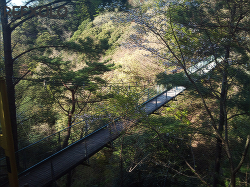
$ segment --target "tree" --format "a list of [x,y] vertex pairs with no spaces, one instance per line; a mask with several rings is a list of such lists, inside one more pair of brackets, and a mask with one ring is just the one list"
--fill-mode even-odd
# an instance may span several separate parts
[[[69,127],[67,131],[67,135],[65,139],[63,145],[63,149],[68,145],[68,141],[70,137],[70,127],[74,121],[74,116],[80,114],[88,103],[100,102],[101,98],[91,96],[99,87],[99,85],[105,83],[105,82],[101,77],[97,76],[100,75],[107,71],[110,71],[113,64],[106,65],[107,62],[100,63],[96,62],[87,62],[85,66],[81,69],[75,70],[71,67],[71,61],[63,61],[61,57],[53,58],[48,57],[42,56],[44,57],[37,57],[36,61],[43,65],[39,67],[39,71],[37,73],[40,79],[43,79],[49,81],[51,85],[49,89],[50,89],[53,96],[57,101],[59,106],[64,113],[68,119],[67,126]],[[63,87],[53,86],[53,81],[59,82]]]
[[[7,2],[8,1],[4,0],[0,2],[1,12],[1,20],[3,35],[4,57],[5,73],[6,81],[10,111],[12,130],[14,141],[14,145],[16,152],[18,149],[17,124],[16,117],[15,94],[15,85],[20,81],[13,81],[14,75],[14,71],[15,61],[20,58],[27,53],[39,49],[51,47],[56,47],[54,46],[33,46],[31,47],[27,50],[13,56],[13,51],[12,40],[12,36],[13,31],[29,20],[30,20],[36,16],[34,14],[30,16],[31,10],[30,10],[23,14],[23,16],[17,17],[11,17],[8,15],[4,15],[5,9],[6,5],[7,7]],[[72,1],[65,1],[57,0],[55,1],[46,3],[46,4],[41,5],[37,6],[38,11],[42,6],[52,6],[53,4],[53,9],[56,9],[61,6],[64,6],[70,3]],[[27,2],[26,5],[27,6],[32,3],[37,1],[33,0]],[[18,80],[20,80],[25,76],[26,76],[29,71],[28,71]],[[65,45],[60,45],[61,47],[65,47]],[[43,9],[45,10],[41,12],[43,12],[47,9]]]
[[85,20],[88,19],[94,20],[93,19],[95,14],[98,7],[102,2],[101,0],[94,1],[86,0],[81,0],[77,2],[76,10],[77,12],[77,16],[80,24],[81,23]]
[[[79,25],[84,21],[88,19],[94,20],[94,17],[98,15],[102,10],[101,5],[104,4],[111,4],[114,2],[111,0],[97,0],[93,1],[89,0],[78,0],[76,3],[75,9],[75,13],[74,13],[77,18],[76,20],[77,20],[78,25]],[[127,1],[125,0],[120,1],[123,3],[124,3]]]
[[[242,157],[237,158],[231,144],[232,137],[230,129],[233,127],[232,119],[242,115],[246,117],[249,115],[249,106],[245,106],[249,98],[249,87],[243,77],[249,79],[249,73],[248,69],[249,63],[249,44],[248,40],[249,34],[249,30],[248,13],[250,9],[249,5],[249,1],[221,1],[194,1],[190,2],[186,1],[179,2],[157,1],[155,4],[148,7],[143,6],[139,9],[134,9],[129,12],[130,20],[136,22],[137,34],[131,36],[131,41],[139,47],[150,52],[154,55],[160,57],[166,66],[175,66],[181,69],[184,76],[178,82],[183,85],[187,85],[187,90],[193,90],[195,94],[200,100],[207,114],[206,123],[212,131],[211,135],[216,133],[216,148],[214,148],[216,154],[212,186],[217,186],[223,183],[221,175],[222,155],[223,146],[225,147],[225,151],[228,158],[231,182],[231,186],[236,186],[236,175],[245,160],[249,145],[249,133],[243,137],[246,143],[242,150]],[[217,65],[211,72],[207,74],[207,81],[201,81],[198,75],[188,73],[188,68],[202,60],[206,60],[210,55]],[[168,84],[170,75],[163,73],[158,76],[160,83]],[[158,45],[151,48],[152,39]],[[181,76],[180,75],[171,75],[175,81],[175,76]],[[194,169],[189,165],[190,169]],[[148,10],[151,6],[153,8]]]

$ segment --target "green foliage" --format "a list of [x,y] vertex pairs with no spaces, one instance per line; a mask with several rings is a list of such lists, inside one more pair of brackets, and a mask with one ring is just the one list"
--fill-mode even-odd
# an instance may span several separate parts
[[[75,90],[78,97],[78,101],[82,102],[76,108],[77,113],[82,112],[86,104],[87,95],[91,95],[90,100],[95,102],[101,100],[97,96],[95,101],[94,96],[100,85],[105,83],[102,74],[113,69],[114,65],[109,63],[109,59],[103,62],[99,60],[101,56],[109,46],[105,36],[94,39],[90,36],[83,38],[78,38],[67,41],[63,40],[58,29],[64,27],[68,23],[60,20],[53,26],[48,24],[45,20],[33,18],[24,23],[20,29],[15,30],[14,35],[17,42],[18,50],[14,51],[20,53],[38,46],[38,50],[31,50],[24,61],[20,57],[16,62],[27,71],[32,71],[28,76],[44,82],[44,86],[36,84],[30,84],[23,82],[18,85],[17,98],[18,105],[22,107],[18,108],[19,121],[22,125],[19,135],[27,142],[25,139],[30,139],[30,143],[42,137],[54,129],[58,130],[65,127],[66,122],[64,114],[65,112],[62,108],[65,107],[65,110],[69,111],[72,104],[72,99],[69,95],[69,90]],[[66,59],[65,55],[77,55],[78,62],[81,62],[81,66]],[[92,28],[91,24],[88,26],[90,20],[86,20],[79,28],[81,30]],[[37,133],[36,130],[40,127],[44,127],[44,133]],[[58,46],[53,48],[45,48],[42,46]],[[25,43],[18,43],[19,39]],[[61,101],[64,104],[60,108]],[[20,71],[16,69],[18,75]],[[59,28],[57,24],[61,24]],[[27,111],[24,114],[23,110]],[[34,23],[38,20],[37,24]]]
[[[73,41],[79,41],[83,40],[84,41],[88,40],[95,44],[99,44],[101,49],[108,50],[108,54],[112,53],[119,44],[117,42],[121,36],[124,31],[124,27],[115,27],[111,20],[105,20],[102,15],[101,15],[96,18],[93,22],[88,19],[83,21],[76,32],[74,34],[71,39]],[[105,22],[100,24],[102,25],[97,25],[97,20],[99,20],[100,19],[104,21]],[[108,16],[107,19],[109,19]],[[107,15],[109,14],[108,12]]]
[[[122,140],[122,155],[123,167],[128,169],[121,171],[127,176],[124,180],[124,185],[129,186],[134,182],[139,180],[143,186],[154,186],[159,185],[161,186],[165,183],[172,186],[200,186],[198,179],[188,179],[181,175],[176,175],[175,171],[181,171],[181,173],[192,176],[193,175],[183,163],[182,156],[190,161],[191,155],[189,145],[190,138],[187,133],[192,132],[188,130],[189,126],[176,119],[174,118],[176,117],[151,115],[143,118],[140,124],[129,130],[119,141],[115,142],[117,146],[116,147],[119,151],[121,142]],[[119,155],[117,152],[114,157]],[[141,176],[138,179],[137,176]]]
[[[132,15],[129,19],[135,21],[136,25],[137,33],[131,36],[131,41],[140,48],[148,50],[152,54],[160,58],[166,67],[173,66],[180,69],[180,73],[172,74],[166,73],[160,73],[157,77],[157,82],[166,85],[169,89],[173,86],[181,85],[186,87],[188,92],[188,96],[194,100],[190,102],[200,102],[203,108],[192,108],[187,106],[183,108],[173,109],[168,109],[166,116],[179,120],[183,123],[192,127],[192,134],[196,133],[200,138],[198,147],[202,147],[200,144],[209,145],[208,138],[212,141],[217,141],[217,147],[220,145],[219,141],[223,141],[223,146],[228,147],[227,157],[221,158],[222,150],[216,148],[217,156],[217,164],[215,168],[222,166],[225,175],[220,178],[220,182],[232,175],[232,171],[240,160],[240,156],[236,152],[242,152],[244,148],[241,143],[245,141],[249,131],[245,129],[241,129],[233,132],[233,129],[242,128],[241,124],[248,127],[248,122],[236,120],[241,115],[248,119],[249,113],[249,72],[247,67],[249,66],[249,42],[246,36],[248,36],[248,22],[249,2],[244,1],[201,1],[175,1],[174,2],[158,1],[149,10],[141,9],[130,10]],[[203,76],[188,73],[188,68],[213,55],[216,66],[210,72]],[[221,175],[219,169],[213,170],[207,169],[215,173],[214,180]],[[148,44],[153,41],[157,44],[153,48]],[[148,41],[150,34],[155,37],[152,40]],[[189,120],[192,113],[193,120],[194,124]],[[197,168],[201,174],[208,175]],[[207,178],[208,183],[213,182]],[[247,132],[241,134],[242,130]],[[200,98],[197,101],[193,98]],[[232,155],[232,162],[229,160]],[[233,145],[240,147],[234,148]],[[236,121],[232,120],[234,117]],[[243,175],[239,173],[238,176]]]
[[[188,120],[187,116],[188,118],[188,112],[187,110],[183,110],[183,111],[178,110],[178,112],[177,110],[174,116],[176,120],[180,120],[185,124],[189,125],[192,123]],[[166,112],[170,112],[172,113],[174,109],[172,108],[168,108],[167,107]]]
[[[24,81],[17,85],[16,99],[18,110],[18,119],[22,127],[19,134],[25,139],[29,138],[30,143],[39,139],[44,135],[38,130],[47,126],[51,129],[64,127],[68,120],[59,109],[56,101],[64,103],[67,115],[74,103],[69,91],[75,91],[78,97],[76,101],[84,102],[87,94],[96,94],[100,85],[106,83],[102,75],[115,67],[107,61],[100,63],[100,58],[104,55],[112,55],[123,39],[122,36],[127,25],[116,27],[109,19],[114,16],[111,12],[93,18],[100,12],[97,7],[104,1],[77,0],[75,25],[80,26],[69,41],[64,42],[61,37],[64,29],[69,25],[71,21],[61,21],[62,26],[41,24],[40,20],[35,18],[24,23],[21,28],[14,31],[13,35],[21,35],[13,39],[13,43],[17,42],[15,53],[20,53],[26,49],[48,45],[58,45],[62,46],[51,49],[40,49],[30,55],[24,62],[32,72],[31,77],[50,82],[45,87]],[[243,145],[249,132],[249,104],[250,98],[249,89],[249,55],[247,51],[249,44],[248,40],[243,37],[249,35],[243,31],[248,27],[246,19],[236,18],[228,24],[229,14],[225,10],[234,5],[233,2],[220,1],[211,3],[205,3],[201,1],[169,3],[167,11],[153,18],[161,20],[161,16],[167,18],[158,25],[164,31],[162,37],[166,48],[158,52],[173,64],[177,65],[181,63],[182,67],[189,67],[205,57],[213,55],[217,56],[225,56],[225,48],[230,48],[230,59],[217,64],[216,68],[211,73],[207,74],[211,79],[207,80],[196,75],[191,76],[205,101],[209,101],[208,107],[215,119],[216,125],[219,120],[219,109],[224,72],[228,73],[227,86],[226,90],[229,94],[226,100],[227,118],[240,112],[244,114],[231,118],[227,122],[228,134],[233,160],[237,164],[243,149]],[[201,139],[200,144],[208,145],[208,134],[213,141],[215,134],[211,129],[210,120],[203,115],[203,120],[199,115],[195,116],[197,123],[191,123],[190,116],[191,112],[186,104],[167,108],[160,116],[153,116],[146,118],[144,114],[139,113],[140,109],[137,105],[141,90],[121,88],[117,87],[107,105],[110,112],[116,117],[132,118],[140,115],[144,117],[139,125],[131,130],[130,135],[126,136],[123,145],[123,156],[119,161],[119,150],[112,155],[118,160],[116,164],[123,163],[123,173],[127,169],[132,170],[124,186],[131,185],[143,171],[145,175],[146,186],[152,186],[168,184],[172,186],[202,186],[197,179],[191,179],[181,176],[176,177],[176,170],[191,177],[195,176],[184,163],[184,159],[195,165],[192,155],[192,139],[195,132]],[[157,82],[170,88],[177,85],[181,85],[192,91],[187,97],[199,96],[193,86],[183,72],[173,74],[160,73],[157,77]],[[137,65],[138,61],[132,58],[126,57],[122,76],[124,80],[129,75],[138,81],[141,76],[141,68]],[[100,154],[96,161],[102,165],[103,173],[107,175],[114,174],[106,168],[106,155]],[[226,179],[230,174],[228,161],[224,160],[221,163],[223,173],[222,178]],[[77,54],[77,60],[82,63],[81,68],[65,58],[65,54]],[[245,173],[250,171],[245,163],[238,174],[237,184],[239,184]],[[141,14],[147,14],[152,11],[153,3],[149,5],[144,4],[141,8]],[[104,181],[92,181],[88,185],[103,185]],[[163,10],[167,8],[158,1],[158,5],[154,8]],[[45,144],[41,150],[35,150],[39,154],[48,151]],[[243,12],[230,15],[244,15],[248,10],[247,5]],[[238,30],[229,29],[230,23],[233,27],[239,26]],[[197,107],[191,110],[203,112],[203,109]],[[61,86],[53,85],[53,81],[59,82]],[[16,63],[22,66],[22,61],[18,59]],[[92,97],[97,98],[102,97],[100,93]],[[139,39],[144,38],[142,29]],[[126,65],[133,61],[133,65],[127,67]],[[112,183],[109,177],[105,183]],[[78,106],[77,112],[82,112],[81,108]],[[205,175],[205,171],[196,170]],[[173,52],[167,53],[170,48]],[[17,67],[16,74],[20,73]],[[147,76],[151,77],[150,71]],[[85,107],[86,103],[80,106]],[[25,132],[30,132],[29,136]],[[56,56],[57,51],[60,55]],[[154,23],[151,19],[150,23]],[[70,30],[74,30],[73,26]]]
[[71,39],[72,40],[73,40],[77,39],[84,30],[89,30],[92,26],[93,25],[91,21],[89,20],[91,19],[87,19],[85,20],[79,25],[78,29],[74,34]]
[[[54,107],[54,100],[48,91],[44,88],[42,84],[38,84],[27,81],[21,81],[16,87],[16,94],[17,112],[18,132],[20,143],[20,147],[22,147],[35,142],[42,138],[46,136],[51,132],[55,125],[57,119],[58,119],[59,115],[58,111]],[[38,130],[40,127],[42,130]]]
[[138,112],[140,112],[140,108],[138,106],[138,101],[140,97],[140,90],[136,88],[125,88],[117,86],[112,93],[113,98],[110,99],[109,102],[108,108],[109,112],[113,114],[114,116],[124,118],[122,117],[128,118],[128,117],[132,119],[134,118],[138,118],[141,114]]
[[167,75],[164,71],[163,73],[159,73],[156,77],[157,79],[157,83],[160,84],[166,85],[170,90],[173,86],[179,85],[177,86],[181,85],[186,86],[184,87],[188,88],[192,85],[190,83],[185,76],[184,73],[169,74]]
[[76,10],[75,8],[76,14],[76,16],[80,23],[86,20],[87,19],[89,19],[93,20],[94,16],[98,11],[98,6],[104,1],[102,0],[91,1],[89,0],[78,0],[76,4]]
[[39,33],[36,40],[36,45],[40,46],[53,45],[58,45],[58,43],[61,43],[59,39],[56,35],[52,35],[48,32],[42,32],[44,33]]
[[41,57],[35,57],[34,59],[38,62],[44,64],[44,66],[41,66],[39,72],[36,73],[43,79],[60,80],[65,83],[71,82],[75,84],[76,85],[82,85],[83,83],[87,84],[94,83],[103,83],[104,80],[99,77],[95,77],[95,75],[100,75],[104,73],[105,72],[111,70],[108,68],[113,66],[112,64],[106,65],[107,62],[102,63],[94,62],[86,62],[87,66],[83,68],[76,71],[74,71],[71,67],[70,69],[71,63],[70,61],[63,61],[61,57],[52,58],[43,56]]

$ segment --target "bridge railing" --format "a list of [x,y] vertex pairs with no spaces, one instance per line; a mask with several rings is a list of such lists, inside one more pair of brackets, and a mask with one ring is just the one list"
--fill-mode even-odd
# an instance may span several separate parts
[[[59,152],[64,149],[63,144],[67,135],[69,128],[70,130],[70,136],[68,142],[69,146],[78,141],[107,126],[107,125],[112,119],[109,113],[108,114],[108,109],[105,109],[93,115],[77,116],[75,123],[71,126],[67,128],[61,130],[27,146],[17,151],[16,155],[19,160],[19,167],[20,165],[19,174],[24,173],[31,168],[35,166]],[[138,105],[140,105],[149,99],[164,91],[165,89],[163,86],[155,85],[143,90],[139,93],[140,97],[139,102],[138,100]],[[116,87],[115,90],[119,92],[119,87]],[[0,161],[6,160],[5,158],[1,158]],[[128,88],[132,87],[134,86],[128,86]]]
[[[96,114],[83,117],[82,120],[80,116],[73,125],[67,128],[61,130],[27,146],[23,148],[16,152],[16,156],[18,157],[19,161],[20,168],[19,173],[24,173],[24,172],[40,163],[64,149],[63,144],[68,132],[68,129],[70,129],[70,136],[68,142],[69,146],[75,142],[76,142],[107,126],[111,119],[107,109],[105,109]],[[141,105],[147,101],[153,98],[159,94],[167,90],[166,86],[160,85],[153,85],[146,89],[142,89],[139,95],[138,105]],[[110,86],[110,88],[106,87],[107,93],[112,90],[119,91],[119,86],[117,87]],[[129,85],[128,85],[128,89],[134,87]],[[1,162],[6,158],[1,158],[0,160]],[[202,67],[208,65],[202,64]],[[197,70],[202,68],[200,67]]]
[[[187,69],[187,71],[191,76],[191,74],[195,74],[199,76],[205,75],[210,71],[215,68],[217,64],[216,63],[214,56],[211,56],[207,58],[207,59],[196,64]],[[223,61],[223,57],[219,57],[218,59],[217,57],[217,62],[219,63]]]
[[53,134],[23,148],[17,151],[16,154],[19,159],[19,164],[21,169],[19,171],[20,174],[24,172],[28,169],[31,168],[55,154],[66,148],[62,146],[67,136],[68,130],[70,130],[70,136],[68,140],[68,146],[79,140],[89,135],[102,128],[110,121],[109,116],[105,111],[100,112],[100,113],[86,117],[86,118],[75,123],[71,126],[64,129]]
[[138,105],[141,105],[152,98],[163,92],[167,90],[167,87],[163,85],[155,85],[146,89],[142,92],[140,94],[140,98],[138,102]]

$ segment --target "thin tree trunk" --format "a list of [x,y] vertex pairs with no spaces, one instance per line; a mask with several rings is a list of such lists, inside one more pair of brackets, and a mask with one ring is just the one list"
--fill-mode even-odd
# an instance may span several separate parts
[[[221,87],[220,108],[219,125],[218,130],[221,137],[224,129],[225,122],[226,123],[225,109],[227,94],[227,60],[229,57],[229,48],[226,48],[225,61],[223,69],[222,88]],[[220,170],[221,166],[222,148],[222,142],[221,138],[217,137],[216,148],[216,153],[215,164],[213,180],[213,187],[217,187],[220,183]],[[226,134],[228,133],[226,132],[225,132]]]
[[246,182],[245,186],[247,187],[248,185],[248,175],[249,163],[247,165],[246,175],[245,180],[246,181],[245,184]]
[[[214,172],[213,187],[217,187],[218,183],[219,185],[220,166],[222,154],[222,141],[218,136],[216,143],[216,152],[215,165]],[[220,135],[222,135],[224,123],[223,107],[223,103],[221,100],[220,105],[220,118],[218,132],[219,130]],[[222,98],[221,99],[222,101]]]
[[236,173],[232,173],[234,174],[231,174],[231,185],[232,187],[236,187]]
[[222,147],[222,143],[220,139],[218,138],[217,137],[216,148],[216,156],[215,163],[214,176],[213,183],[213,187],[217,187],[217,186],[219,183],[220,167],[221,157]]
[[68,124],[67,135],[63,143],[63,148],[67,147],[68,145],[68,141],[70,137],[71,132],[72,118],[73,113],[74,115],[75,109],[75,103],[76,105],[75,96],[75,91],[73,90],[69,90],[71,91],[72,99],[72,108],[70,112],[68,114]]
[[63,147],[64,148],[68,146],[68,142],[70,137],[71,132],[71,128],[69,127],[72,125],[68,125],[71,124],[72,116],[71,114],[68,114],[68,124],[67,134],[64,140],[62,148]]
[[[1,19],[3,34],[4,55],[5,70],[8,99],[9,107],[10,111],[10,115],[12,127],[12,131],[14,142],[14,147],[16,152],[18,149],[18,140],[17,127],[16,114],[15,95],[15,86],[13,82],[13,76],[14,78],[13,69],[13,62],[11,46],[11,29],[9,25],[8,24],[8,15],[4,16],[4,8],[6,5],[6,0],[2,0],[0,1],[1,13]],[[18,160],[18,156],[16,159]]]
[[122,156],[123,146],[124,136],[123,134],[121,146],[120,157],[120,165],[121,179],[121,187],[125,186],[124,185],[124,181],[123,170],[123,160]]
[[242,165],[243,164],[248,152],[250,141],[250,135],[248,135],[247,138],[245,148],[242,154],[242,156],[240,161],[237,167],[235,168],[234,168],[232,163],[231,165],[231,185],[232,187],[236,187],[236,175],[237,173],[240,169]]

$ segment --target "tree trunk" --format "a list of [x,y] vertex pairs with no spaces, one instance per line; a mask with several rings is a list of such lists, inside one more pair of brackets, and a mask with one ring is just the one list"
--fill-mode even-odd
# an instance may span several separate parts
[[[214,174],[213,183],[213,187],[217,187],[217,186],[219,183],[220,167],[221,158],[222,148],[222,142],[219,137],[218,139],[217,137],[216,150],[216,154],[215,165]],[[223,126],[218,126],[221,127],[223,130]]]
[[[68,127],[67,132],[67,134],[64,140],[62,148],[63,147],[64,148],[68,146],[68,141],[70,137],[71,129],[70,127],[71,125],[68,125],[69,129]],[[71,124],[72,116],[70,113],[68,116],[68,124],[70,123]]]
[[17,127],[16,114],[15,95],[15,86],[13,82],[13,76],[14,78],[13,69],[13,62],[11,44],[11,32],[12,32],[10,27],[8,24],[8,15],[4,16],[4,8],[6,5],[6,0],[2,0],[0,1],[1,13],[1,19],[3,34],[4,55],[5,71],[6,78],[6,82],[8,97],[8,101],[9,105],[11,122],[12,126],[12,131],[14,142],[14,147],[16,152],[18,149],[18,138]]
[[[217,138],[216,147],[216,155],[215,162],[214,177],[213,186],[216,187],[220,183],[219,180],[220,170],[220,166],[222,154],[222,140],[219,138]],[[220,106],[220,118],[218,132],[219,130],[220,135],[222,135],[224,124],[224,115],[223,104],[223,100],[224,94],[223,95],[222,93],[224,93],[224,88],[225,90],[224,86],[222,86]]]
[[70,112],[68,114],[68,124],[67,135],[63,143],[63,148],[64,148],[68,146],[68,141],[70,137],[71,131],[71,127],[70,127],[72,124],[72,115],[74,114],[75,110],[75,102],[76,104],[75,97],[75,91],[73,90],[69,90],[71,91],[72,99],[72,108]]
[[121,179],[120,177],[121,183],[121,187],[124,187],[124,177],[123,168],[124,170],[123,165],[123,160],[122,156],[123,152],[123,146],[124,136],[123,134],[121,146],[120,157],[120,169],[121,177],[120,175]]
[[232,173],[234,174],[231,174],[231,187],[236,187],[236,173]]
[[[224,109],[226,104],[227,92],[227,60],[229,57],[229,48],[226,48],[225,61],[223,65],[223,74],[221,91],[220,104],[220,108],[219,125],[218,130],[220,134],[221,135],[222,135],[224,128],[226,116]],[[215,164],[213,182],[213,187],[217,187],[220,183],[220,166],[222,154],[222,141],[218,136],[216,144],[216,153]]]

